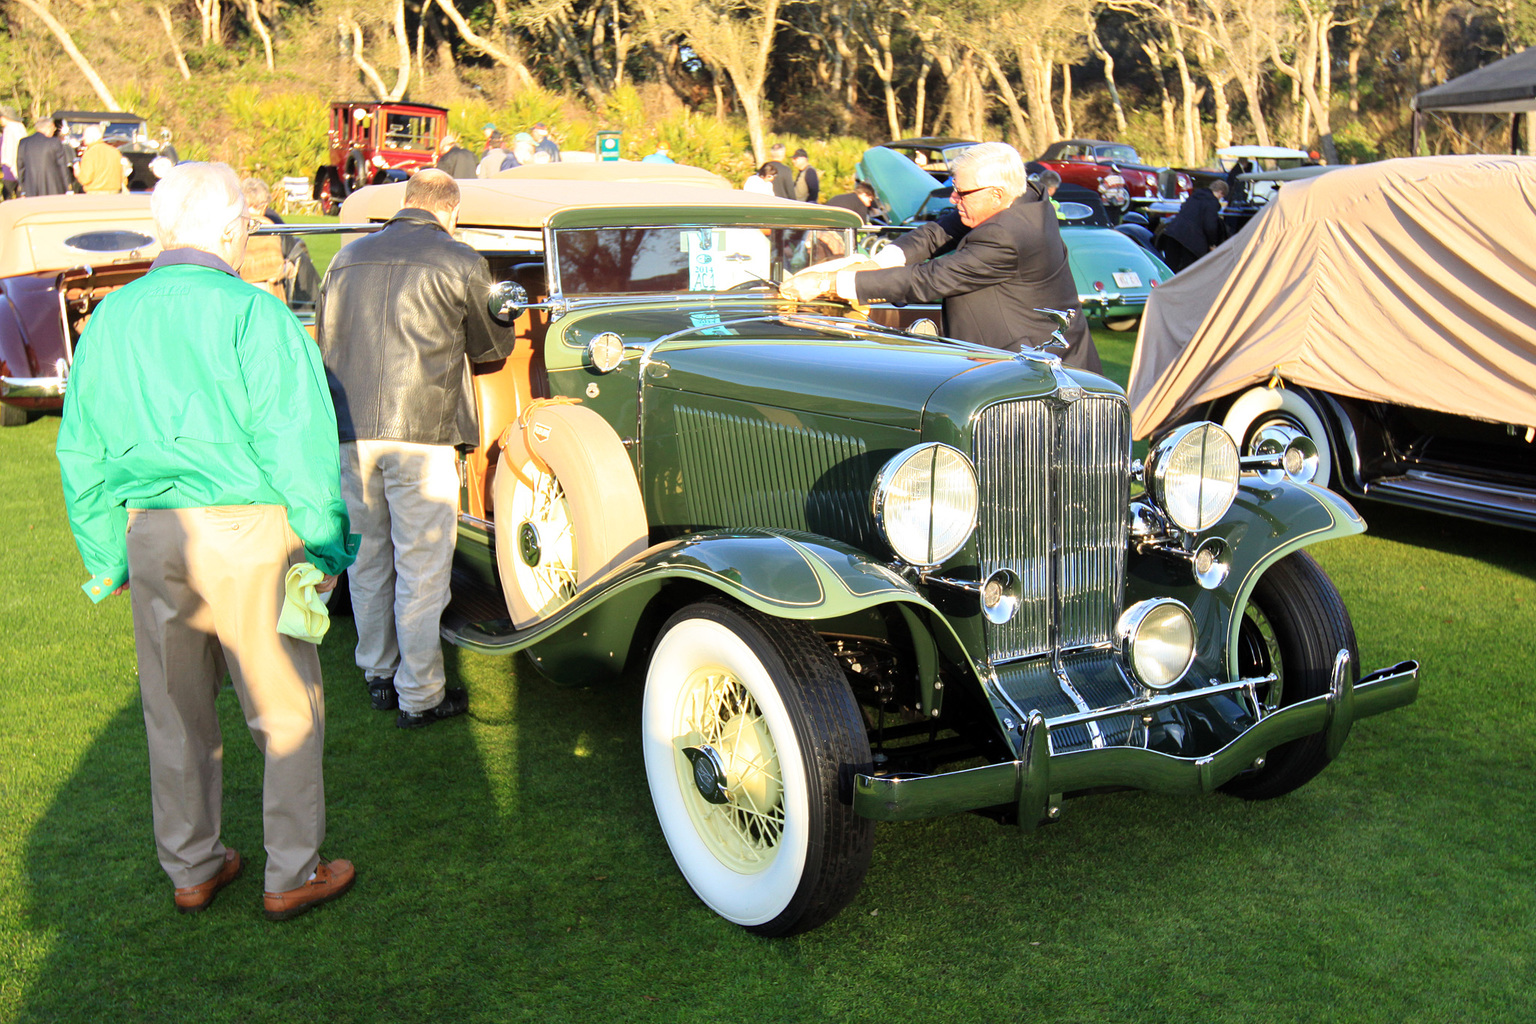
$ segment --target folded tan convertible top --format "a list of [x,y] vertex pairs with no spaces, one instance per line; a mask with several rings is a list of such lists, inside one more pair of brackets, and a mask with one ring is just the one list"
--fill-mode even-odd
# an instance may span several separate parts
[[1418,407],[1536,427],[1536,157],[1455,156],[1393,160],[1336,170],[1311,180],[1287,184],[1260,215],[1222,246],[1154,291],[1142,322],[1129,386],[1135,436],[1146,436],[1200,403],[1266,380],[1276,371],[1284,381],[1346,396]]

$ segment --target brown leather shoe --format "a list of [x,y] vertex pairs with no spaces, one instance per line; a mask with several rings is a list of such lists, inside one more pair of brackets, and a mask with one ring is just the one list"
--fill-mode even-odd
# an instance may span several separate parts
[[348,860],[339,859],[330,861],[321,861],[317,866],[314,877],[299,887],[283,892],[264,892],[265,918],[276,921],[293,918],[315,907],[344,895],[355,882],[355,869]]
[[243,862],[237,851],[232,848],[226,848],[223,867],[212,879],[196,885],[174,889],[175,905],[180,913],[197,913],[209,907],[219,891],[239,877],[243,870]]

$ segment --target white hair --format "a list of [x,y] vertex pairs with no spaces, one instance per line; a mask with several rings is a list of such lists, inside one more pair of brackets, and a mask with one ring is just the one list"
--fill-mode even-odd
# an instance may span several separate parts
[[176,166],[160,179],[151,197],[151,212],[163,249],[190,247],[218,254],[224,229],[234,220],[245,215],[246,202],[234,171],[225,163],[184,163]]
[[957,177],[962,170],[968,169],[973,179],[973,187],[997,186],[1012,200],[1022,195],[1028,186],[1027,173],[1023,159],[1014,147],[1000,142],[986,142],[967,147],[948,159],[949,170]]
[[82,134],[82,141],[88,145],[101,141],[104,136],[103,128],[98,124],[92,124],[85,127]]

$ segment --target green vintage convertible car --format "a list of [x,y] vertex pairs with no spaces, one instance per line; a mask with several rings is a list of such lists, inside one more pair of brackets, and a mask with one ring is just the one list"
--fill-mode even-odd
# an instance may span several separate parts
[[[1144,462],[1133,460],[1126,397],[1111,381],[1066,369],[1048,352],[1003,353],[878,324],[867,310],[779,299],[776,282],[810,264],[851,252],[856,221],[847,211],[736,192],[648,183],[462,181],[461,236],[487,255],[502,286],[495,308],[517,324],[518,347],[505,362],[475,369],[481,443],[464,454],[455,598],[442,627],[451,642],[485,654],[524,651],[543,674],[585,682],[643,678],[643,760],[660,828],[688,883],[712,910],[757,934],[785,935],[817,927],[854,899],[870,861],[876,823],[972,811],[1028,829],[1059,818],[1065,798],[1116,787],[1271,798],[1303,785],[1337,755],[1355,721],[1414,701],[1418,666],[1409,661],[1361,678],[1347,608],[1304,546],[1365,529],[1347,502],[1304,481],[1314,463],[1304,442],[1243,458],[1219,425],[1189,423],[1154,441]],[[343,206],[343,222],[383,221],[398,208],[403,185],[361,189]]]

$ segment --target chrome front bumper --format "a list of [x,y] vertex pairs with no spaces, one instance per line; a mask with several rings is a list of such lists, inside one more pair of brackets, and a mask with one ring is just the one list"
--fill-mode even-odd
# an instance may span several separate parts
[[65,392],[65,379],[61,377],[0,377],[0,399],[15,400],[62,399]]
[[909,820],[998,806],[1018,806],[1020,826],[1031,828],[1045,818],[1051,795],[1103,787],[1124,787],[1178,794],[1209,793],[1250,767],[1271,749],[1304,736],[1325,732],[1330,759],[1338,754],[1354,721],[1411,704],[1418,696],[1418,663],[1410,660],[1372,674],[1353,684],[1348,679],[1348,658],[1343,653],[1335,668],[1330,692],[1270,713],[1221,749],[1200,758],[1179,757],[1139,747],[1117,746],[1050,754],[1047,722],[1035,711],[1024,728],[1023,759],[935,775],[891,777],[861,774],[855,776],[853,806],[858,815],[877,820]]

